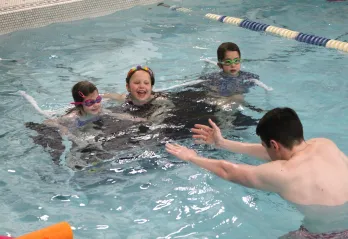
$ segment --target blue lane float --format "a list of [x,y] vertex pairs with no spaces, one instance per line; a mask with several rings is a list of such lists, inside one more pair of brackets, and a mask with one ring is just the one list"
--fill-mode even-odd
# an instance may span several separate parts
[[327,42],[331,40],[330,39],[322,37],[311,35],[306,34],[302,33],[299,33],[297,37],[294,39],[300,42],[304,42],[310,44],[312,44],[320,46],[326,46]]
[[255,31],[264,31],[271,25],[255,22],[247,20],[243,20],[245,21],[242,21],[240,25],[239,25],[240,27]]
[[224,20],[227,16],[221,16],[218,20],[218,21],[223,22]]

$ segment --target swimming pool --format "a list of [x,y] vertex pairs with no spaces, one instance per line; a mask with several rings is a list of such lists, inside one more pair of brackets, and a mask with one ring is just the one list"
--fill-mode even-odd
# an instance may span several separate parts
[[[24,121],[42,122],[42,118],[16,91],[23,90],[34,96],[43,109],[57,109],[65,106],[71,101],[70,88],[79,79],[93,80],[101,91],[124,91],[124,77],[129,68],[136,64],[150,65],[156,74],[156,88],[165,88],[191,80],[201,73],[204,65],[200,59],[204,57],[215,57],[217,45],[225,41],[235,41],[241,48],[243,58],[251,60],[243,63],[242,68],[247,71],[259,74],[262,81],[275,89],[267,93],[257,88],[247,95],[247,100],[254,105],[268,109],[278,106],[291,106],[297,111],[304,124],[305,137],[328,137],[335,141],[344,152],[348,154],[347,139],[347,97],[348,54],[334,50],[301,43],[208,20],[203,17],[207,12],[244,18],[320,36],[347,41],[348,35],[344,30],[348,23],[346,16],[348,5],[344,3],[330,3],[323,1],[292,1],[291,5],[276,1],[251,1],[185,0],[183,6],[190,8],[195,12],[190,15],[172,11],[154,5],[138,7],[95,19],[78,21],[8,34],[0,37],[1,58],[20,59],[19,63],[0,62],[1,121],[0,136],[1,160],[0,171],[3,176],[0,180],[1,194],[0,209],[4,216],[0,218],[0,234],[19,235],[66,219],[74,228],[75,238],[276,238],[299,227],[302,217],[294,208],[275,195],[241,187],[224,181],[211,174],[192,165],[184,164],[169,164],[172,159],[164,151],[144,153],[143,158],[135,160],[122,160],[105,164],[96,172],[73,172],[65,167],[53,165],[50,156],[39,146],[35,146],[29,136],[34,133],[24,128]],[[257,164],[257,160],[221,151],[204,151],[205,156]],[[253,126],[238,134],[246,141],[258,141]],[[144,165],[151,164],[153,159],[158,161],[159,167],[146,170]],[[262,116],[246,110],[245,114],[257,117]],[[232,129],[227,135],[235,134]],[[170,5],[179,3],[168,1]]]

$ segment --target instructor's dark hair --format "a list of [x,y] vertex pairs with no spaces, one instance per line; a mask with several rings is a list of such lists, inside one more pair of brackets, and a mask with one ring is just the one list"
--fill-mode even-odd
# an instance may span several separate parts
[[256,133],[267,146],[270,147],[270,140],[274,140],[278,142],[288,149],[292,149],[296,145],[300,143],[304,140],[303,131],[303,127],[301,122],[298,116],[294,110],[290,108],[284,107],[286,108],[276,108],[271,110],[264,115],[259,122],[256,129]]

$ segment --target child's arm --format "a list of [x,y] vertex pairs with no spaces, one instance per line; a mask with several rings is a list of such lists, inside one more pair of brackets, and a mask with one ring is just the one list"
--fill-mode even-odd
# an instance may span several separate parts
[[268,86],[259,80],[255,79],[250,79],[248,80],[254,83],[254,84],[266,90],[267,91],[272,91],[273,89],[273,88]]
[[143,122],[148,120],[145,118],[135,117],[127,113],[115,113],[109,110],[104,108],[103,111],[104,113],[114,117],[120,120],[128,120],[138,122]]
[[[220,97],[216,99],[216,104],[222,106],[229,104],[235,104],[236,106],[241,105],[243,105],[245,101],[244,100],[244,96],[241,94],[235,94],[225,97]],[[206,99],[209,101],[207,101],[208,105],[210,103],[210,99]]]
[[233,95],[229,97],[231,101],[235,102],[240,105],[245,107],[253,111],[255,111],[259,113],[265,112],[265,110],[261,109],[249,104],[246,100],[245,102],[244,95],[240,94],[235,94],[237,95]]
[[155,103],[161,105],[161,106],[164,105],[162,106],[173,107],[174,105],[174,103],[169,99],[165,97],[162,96],[157,98],[156,99]]
[[240,94],[236,94],[225,98],[222,103],[223,105],[227,104],[236,103],[236,105],[240,105],[249,109],[253,111],[255,111],[261,113],[266,111],[262,109],[249,104],[244,98],[244,95]]
[[240,94],[237,94],[227,97],[228,99],[228,101],[237,103],[242,104],[246,103],[245,102],[244,97],[244,95]]
[[169,111],[175,107],[174,103],[172,101],[165,97],[157,97],[154,103],[161,106],[152,114],[151,115],[148,120],[155,123],[161,123],[168,114]]
[[76,112],[72,112],[59,118],[53,119],[48,119],[43,122],[45,124],[48,126],[54,127],[58,129],[62,135],[67,135],[71,132],[69,132],[69,128],[65,125],[68,125],[72,123],[76,118],[77,116]]
[[110,93],[105,93],[101,95],[103,96],[102,97],[111,99],[119,101],[123,101],[121,102],[125,101],[126,97],[126,94]]
[[266,90],[267,91],[272,91],[273,89],[273,88],[268,86],[264,83],[260,81],[260,79],[259,75],[251,73],[249,73],[249,79],[246,80],[246,83],[249,84],[253,85],[258,86]]
[[110,113],[110,115],[116,117],[117,119],[124,120],[128,120],[136,122],[144,122],[148,120],[145,118],[135,117],[127,113]]
[[43,122],[43,123],[48,126],[58,128],[56,129],[60,129],[59,130],[62,135],[67,135],[69,132],[68,128],[60,124],[58,120],[56,119],[48,119]]
[[45,124],[49,126],[54,127],[58,129],[61,136],[65,136],[71,141],[75,143],[80,147],[84,147],[89,143],[86,141],[82,140],[72,133],[71,130],[70,125],[71,127],[78,116],[76,112],[72,112],[68,114],[56,119],[49,119],[44,121],[44,125]]

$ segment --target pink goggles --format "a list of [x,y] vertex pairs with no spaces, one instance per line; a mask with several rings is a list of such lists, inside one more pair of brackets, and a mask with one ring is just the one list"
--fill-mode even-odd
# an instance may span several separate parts
[[70,104],[79,105],[84,105],[88,107],[90,107],[96,103],[100,103],[102,100],[102,98],[99,94],[98,96],[95,100],[89,99],[82,102],[73,102]]

